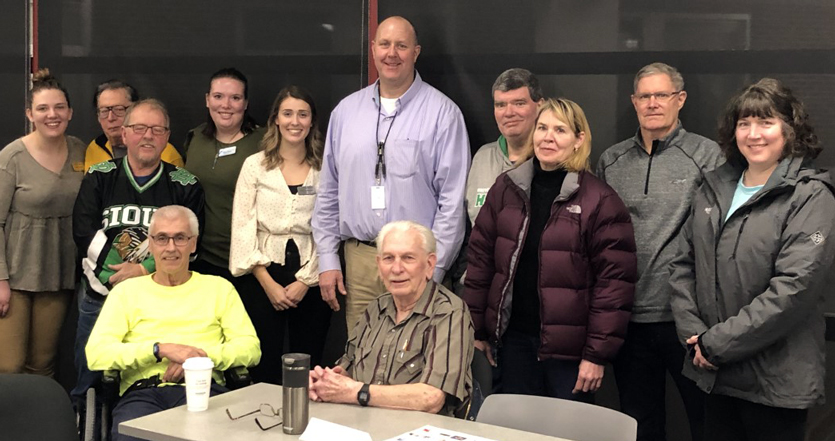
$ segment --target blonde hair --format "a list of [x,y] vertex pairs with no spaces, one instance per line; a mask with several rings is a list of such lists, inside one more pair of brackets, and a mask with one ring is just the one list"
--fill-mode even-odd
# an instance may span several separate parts
[[[583,110],[578,104],[570,100],[563,98],[547,98],[538,110],[537,119],[537,123],[544,112],[549,111],[553,113],[555,117],[567,125],[574,134],[579,137],[581,133],[585,133],[583,141],[577,150],[571,153],[571,155],[558,166],[561,168],[570,172],[590,171],[590,160],[592,137],[587,119]],[[529,143],[530,147],[529,150],[533,155],[533,132]]]

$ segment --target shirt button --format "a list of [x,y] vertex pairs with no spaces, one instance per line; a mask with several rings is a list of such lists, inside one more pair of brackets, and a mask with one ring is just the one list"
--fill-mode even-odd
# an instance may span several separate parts
[[382,354],[382,358],[386,358],[387,356],[387,354]]
[[410,367],[414,367],[414,363],[412,363],[411,362]]
[[377,381],[378,386],[379,385],[382,385],[382,381]]

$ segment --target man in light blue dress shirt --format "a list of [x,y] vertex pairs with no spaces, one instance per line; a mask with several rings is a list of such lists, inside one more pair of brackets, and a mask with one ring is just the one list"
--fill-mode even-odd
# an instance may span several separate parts
[[[438,257],[433,278],[440,283],[456,257],[463,239],[465,216],[463,200],[470,161],[469,142],[462,114],[456,104],[439,91],[423,81],[413,67],[421,50],[414,27],[407,19],[394,16],[381,22],[372,45],[373,57],[380,78],[377,82],[343,99],[332,113],[326,139],[323,164],[312,225],[319,256],[320,284],[322,295],[334,310],[339,310],[336,293],[347,294],[346,317],[349,332],[353,329],[368,304],[386,291],[377,272],[374,239],[385,223],[397,220],[411,220],[430,227],[438,241]],[[343,241],[346,270],[344,285],[338,252]]]

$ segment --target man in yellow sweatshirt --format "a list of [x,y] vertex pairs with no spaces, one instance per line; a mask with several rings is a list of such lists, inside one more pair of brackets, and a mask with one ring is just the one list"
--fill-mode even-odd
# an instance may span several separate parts
[[260,359],[260,344],[253,326],[235,289],[225,279],[189,271],[189,255],[195,251],[198,232],[198,222],[194,213],[186,207],[172,205],[157,209],[150,221],[150,248],[156,262],[156,273],[123,281],[111,290],[85,348],[90,370],[121,370],[120,400],[113,412],[113,440],[134,439],[117,433],[118,423],[185,404],[185,388],[180,384],[183,378],[182,364],[190,357],[210,357],[214,364],[212,395],[225,391],[222,372],[232,367],[256,365]]

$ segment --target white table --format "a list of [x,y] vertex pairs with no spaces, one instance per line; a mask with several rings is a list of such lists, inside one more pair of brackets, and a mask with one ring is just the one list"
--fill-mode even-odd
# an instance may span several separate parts
[[[119,428],[120,433],[154,441],[205,441],[298,440],[298,435],[284,435],[281,425],[263,432],[256,424],[254,420],[258,413],[233,421],[226,416],[225,409],[229,409],[234,417],[259,408],[260,403],[269,403],[277,410],[282,404],[282,386],[260,383],[212,397],[207,412],[190,412],[183,406],[122,423]],[[569,441],[563,439],[422,412],[386,409],[348,405],[310,402],[310,416],[368,432],[374,441],[382,441],[425,425],[429,425],[500,441]],[[270,418],[258,417],[263,422],[271,422]]]

